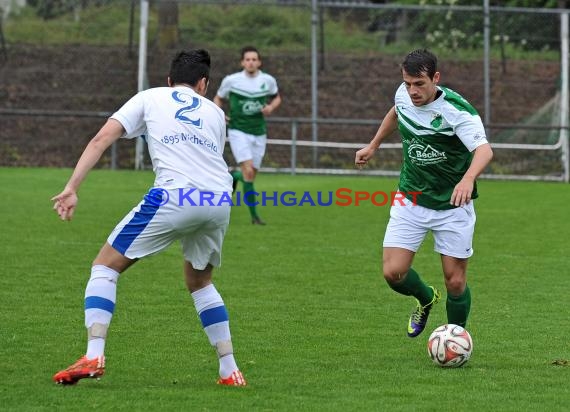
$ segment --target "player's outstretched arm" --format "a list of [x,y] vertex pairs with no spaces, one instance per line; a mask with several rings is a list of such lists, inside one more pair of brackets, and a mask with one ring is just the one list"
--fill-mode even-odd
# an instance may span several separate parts
[[102,155],[109,146],[124,134],[125,131],[121,123],[114,119],[109,119],[105,124],[87,145],[78,162],[71,177],[62,192],[50,199],[54,202],[54,209],[62,220],[71,220],[78,201],[77,192],[82,182],[88,173],[96,164]]
[[397,129],[397,117],[395,107],[392,107],[387,113],[382,121],[376,134],[368,145],[356,152],[355,161],[356,166],[361,169],[374,155],[380,146],[381,142]]

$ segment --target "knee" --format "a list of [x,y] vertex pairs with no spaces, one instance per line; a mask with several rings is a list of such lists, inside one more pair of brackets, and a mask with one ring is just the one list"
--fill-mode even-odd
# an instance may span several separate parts
[[196,279],[193,279],[186,282],[187,288],[190,293],[193,293],[211,284],[211,281],[200,280]]
[[192,267],[190,263],[186,263],[185,274],[185,278],[187,287],[190,292],[194,292],[207,286],[212,283],[212,266],[208,264],[205,270],[197,270]]
[[242,174],[245,181],[250,182],[254,180],[255,176],[255,170],[252,165],[243,165],[242,168]]
[[384,264],[383,267],[383,276],[385,280],[388,284],[392,284],[399,283],[405,276],[409,268],[398,267],[390,265]]
[[446,275],[445,280],[447,292],[452,295],[457,296],[461,295],[465,289],[466,281],[465,275],[461,273],[456,274],[452,274],[449,276]]

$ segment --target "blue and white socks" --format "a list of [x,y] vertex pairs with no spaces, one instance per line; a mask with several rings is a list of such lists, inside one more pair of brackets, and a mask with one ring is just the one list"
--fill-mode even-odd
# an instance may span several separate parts
[[87,284],[85,292],[85,325],[88,331],[88,340],[86,356],[90,360],[104,355],[105,342],[108,330],[115,307],[117,283],[119,273],[112,269],[102,265],[94,265],[91,270],[91,276]]
[[[103,265],[94,265],[91,270],[91,276],[87,284],[85,292],[85,325],[88,331],[88,339],[86,357],[92,359],[103,356],[104,352],[107,333],[114,311],[116,299],[117,283],[119,276],[118,272]],[[219,359],[219,373],[221,378],[227,378],[238,369],[233,353],[228,314],[222,298],[214,286],[211,284],[191,294],[197,312],[200,318],[202,325],[211,345],[215,348]]]
[[209,285],[192,293],[191,293],[195,307],[203,326],[205,332],[208,337],[210,344],[215,348],[218,355],[220,365],[219,369],[220,377],[225,378],[229,377],[234,371],[238,370],[233,354],[233,350],[229,325],[229,320],[227,311],[221,296],[217,291],[213,284]]

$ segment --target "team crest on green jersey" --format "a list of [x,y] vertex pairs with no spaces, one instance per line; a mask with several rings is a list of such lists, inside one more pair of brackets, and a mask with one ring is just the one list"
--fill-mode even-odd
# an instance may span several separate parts
[[433,128],[437,129],[441,127],[442,123],[442,115],[439,113],[435,113],[437,114],[434,114],[432,119],[430,123]]

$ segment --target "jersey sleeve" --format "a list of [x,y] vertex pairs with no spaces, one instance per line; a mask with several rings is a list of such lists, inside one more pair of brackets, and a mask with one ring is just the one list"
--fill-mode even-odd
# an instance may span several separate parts
[[406,90],[405,85],[406,84],[402,83],[401,84],[398,88],[395,94],[394,101],[395,106],[398,106],[411,104],[411,101],[409,100],[409,96]]
[[144,121],[144,101],[140,92],[129,100],[117,111],[111,117],[121,123],[126,131],[122,138],[126,138],[128,139],[136,137],[146,133],[146,125]]
[[279,92],[279,91],[276,79],[274,77],[270,76],[268,76],[269,78],[269,86],[268,88],[270,97],[271,96],[276,96]]
[[456,124],[453,125],[455,133],[470,152],[474,151],[478,147],[487,143],[486,134],[483,124],[479,115],[474,115],[467,112],[459,112],[455,119]]
[[229,93],[231,89],[231,83],[230,78],[231,77],[227,76],[223,78],[219,88],[217,92],[217,96],[223,99],[227,99],[229,95]]

